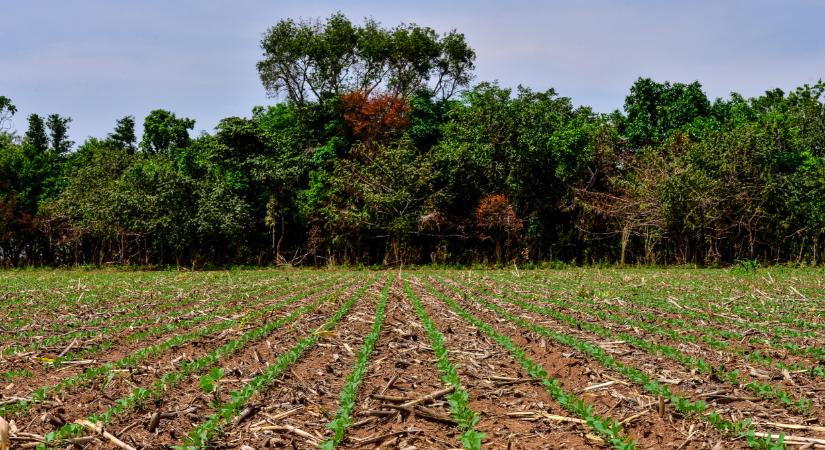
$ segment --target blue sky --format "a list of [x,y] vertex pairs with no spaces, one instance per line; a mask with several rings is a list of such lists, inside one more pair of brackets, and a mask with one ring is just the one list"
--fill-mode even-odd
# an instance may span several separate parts
[[640,0],[518,1],[444,1],[418,0],[411,2],[362,1],[344,2],[322,1],[104,0],[5,1],[0,32],[0,95],[9,96],[20,109],[13,123],[22,134],[28,113],[48,114],[55,112],[72,117],[71,137],[80,143],[88,136],[105,136],[120,116],[132,114],[140,123],[151,109],[164,108],[197,120],[195,131],[211,130],[222,117],[248,115],[254,105],[273,103],[265,95],[254,67],[261,54],[258,44],[263,32],[280,19],[326,17],[339,9],[357,22],[368,15],[388,26],[410,21],[444,31],[454,28],[464,33],[477,54],[476,81],[497,80],[504,86],[526,85],[535,89],[555,88],[559,93],[604,113],[620,107],[631,83],[641,75],[664,81],[700,81],[711,97],[726,96],[733,90],[750,97],[773,87],[788,89],[825,77],[825,0],[749,1],[744,0],[644,1]]

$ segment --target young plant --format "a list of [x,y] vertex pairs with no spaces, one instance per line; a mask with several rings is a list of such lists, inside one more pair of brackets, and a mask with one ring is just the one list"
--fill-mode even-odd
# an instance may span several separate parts
[[358,355],[355,367],[348,377],[345,385],[340,393],[339,408],[335,417],[326,427],[332,431],[333,435],[321,444],[321,450],[331,450],[338,446],[343,440],[347,429],[352,423],[352,411],[355,406],[357,390],[366,371],[370,356],[379,337],[385,317],[386,308],[388,300],[390,287],[393,281],[393,276],[391,272],[386,282],[376,309],[375,318],[371,331],[365,338]]
[[452,417],[456,420],[460,429],[463,431],[460,440],[466,450],[477,450],[481,448],[482,441],[487,435],[474,429],[480,418],[469,406],[469,394],[461,385],[456,371],[449,359],[444,337],[427,313],[421,302],[412,291],[409,281],[405,279],[404,284],[405,291],[422,323],[427,334],[437,361],[437,366],[442,375],[441,379],[443,383],[454,388],[452,393],[447,397]]
[[175,446],[179,450],[200,450],[210,448],[209,444],[216,434],[220,433],[222,427],[239,414],[249,399],[257,392],[265,387],[270,385],[304,354],[306,350],[313,346],[327,333],[349,313],[355,303],[373,283],[374,279],[360,288],[347,300],[341,306],[330,319],[277,358],[275,362],[267,368],[265,372],[253,378],[240,391],[234,391],[229,394],[230,400],[223,405],[203,423],[189,433],[181,446]]
[[207,394],[213,394],[213,407],[220,405],[220,383],[225,373],[225,369],[221,367],[213,367],[210,372],[200,377],[199,382],[200,388]]
[[518,346],[508,337],[496,331],[493,327],[479,319],[460,306],[457,302],[435,289],[432,285],[427,285],[429,292],[447,305],[450,309],[467,322],[482,332],[508,351],[514,359],[518,362],[531,378],[538,380],[558,403],[564,408],[582,418],[591,429],[606,439],[616,450],[632,450],[636,448],[635,443],[628,437],[624,433],[621,425],[613,420],[595,414],[592,405],[588,405],[584,400],[571,393],[565,392],[558,380],[549,376],[547,371],[538,363],[527,357],[526,352]]

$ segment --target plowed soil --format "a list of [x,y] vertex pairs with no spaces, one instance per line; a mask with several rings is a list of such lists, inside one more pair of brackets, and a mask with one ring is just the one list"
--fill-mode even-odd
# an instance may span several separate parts
[[[217,449],[316,449],[333,436],[329,425],[340,409],[341,394],[376,321],[377,305],[386,298],[385,319],[355,390],[355,401],[340,449],[472,449],[461,437],[465,430],[438,361],[436,347],[412,303],[412,294],[443,337],[447,360],[455,369],[468,406],[479,420],[470,426],[484,434],[483,449],[612,449],[609,433],[553,396],[545,383],[556,379],[565,393],[581,402],[592,415],[612,421],[629,449],[742,449],[759,445],[759,436],[783,434],[784,443],[763,444],[777,448],[825,448],[825,360],[816,353],[825,343],[821,312],[825,298],[825,276],[816,271],[778,272],[769,276],[739,276],[726,271],[669,271],[665,274],[647,269],[578,269],[569,271],[256,271],[221,274],[142,274],[130,283],[126,272],[55,273],[45,277],[22,272],[0,275],[33,278],[6,284],[26,287],[18,292],[0,292],[9,302],[8,322],[0,328],[1,348],[27,347],[0,356],[0,416],[8,423],[11,448],[166,449],[186,444],[188,436],[212,418],[299,343],[314,336],[311,344],[276,377],[257,386],[239,409],[220,419],[207,447]],[[707,405],[702,413],[686,413],[603,361],[547,334],[558,333],[603,350],[619,365],[639,371],[688,401]],[[646,351],[630,342],[605,336],[622,333],[741,374],[738,381],[692,367],[665,353]],[[254,331],[285,318],[290,320],[167,385],[169,375]],[[210,330],[123,368],[111,365],[153,346],[201,330]],[[508,349],[455,311],[478,318],[516,346]],[[514,351],[543,367],[548,378],[535,378],[514,356]],[[518,305],[514,299],[569,315],[571,323]],[[96,430],[73,424],[96,418],[112,408],[119,409]],[[326,331],[317,331],[351,299],[356,299],[343,318]],[[711,416],[744,426],[751,436],[721,428]],[[546,330],[526,329],[483,302]],[[607,330],[601,335],[570,323],[595,324]],[[135,404],[128,400],[146,388],[152,393]],[[205,387],[217,369],[221,369],[211,391]],[[802,410],[793,402],[810,398],[810,405]],[[759,383],[760,392],[744,383]],[[667,334],[667,326],[682,334]],[[0,447],[4,431],[0,420]]]

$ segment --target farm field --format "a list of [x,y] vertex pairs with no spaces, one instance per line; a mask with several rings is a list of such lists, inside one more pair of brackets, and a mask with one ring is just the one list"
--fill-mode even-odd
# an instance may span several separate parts
[[825,270],[779,267],[751,271],[647,268],[613,269],[579,268],[551,270],[255,270],[192,272],[156,272],[40,270],[0,272],[0,416],[7,422],[11,448],[187,448],[500,449],[736,449],[825,448]]

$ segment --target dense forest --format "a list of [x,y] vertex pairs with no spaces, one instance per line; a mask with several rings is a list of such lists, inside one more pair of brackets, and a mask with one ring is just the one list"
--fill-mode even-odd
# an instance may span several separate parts
[[249,117],[223,118],[211,134],[189,135],[196,122],[159,108],[144,118],[139,142],[134,117],[113,118],[113,132],[75,145],[68,137],[71,118],[58,114],[28,116],[26,132],[13,130],[14,98],[0,97],[0,265],[138,264],[143,265],[281,264],[533,263],[542,261],[720,265],[741,261],[821,263],[825,255],[825,82],[787,92],[775,88],[754,99],[735,94],[711,101],[698,83],[659,82],[641,77],[631,86],[622,110],[602,115],[551,90],[538,92],[522,86],[515,90],[473,79],[475,53],[458,31],[443,33],[416,25],[384,26],[370,19],[358,24],[338,13],[322,21],[280,21],[263,35],[257,72],[274,105],[253,108]]

